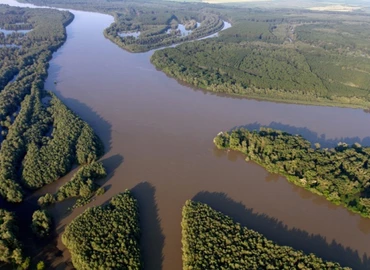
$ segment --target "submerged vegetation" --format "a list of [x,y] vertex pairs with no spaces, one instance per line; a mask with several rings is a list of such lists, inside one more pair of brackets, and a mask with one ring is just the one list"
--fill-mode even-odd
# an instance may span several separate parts
[[239,224],[235,222],[230,218],[204,204],[197,202],[187,201],[182,212],[182,224],[183,264],[183,270],[198,269],[306,269],[347,269],[342,267],[337,263],[324,261],[313,254],[307,255],[300,251],[287,246],[280,246],[267,239],[262,235]]
[[129,191],[125,192],[114,197],[112,199],[108,205],[88,209],[82,214],[75,219],[67,226],[63,235],[62,240],[71,253],[73,265],[77,269],[142,269],[142,265],[139,245],[140,239],[139,217],[137,201],[133,197]]
[[298,135],[293,135],[277,130],[267,128],[263,128],[259,131],[249,131],[245,129],[239,129],[228,132],[222,132],[218,134],[214,140],[215,145],[221,149],[230,149],[239,151],[243,153],[247,156],[246,160],[251,160],[265,167],[268,171],[286,176],[288,180],[299,186],[303,187],[312,192],[324,196],[330,201],[334,203],[343,205],[353,212],[359,213],[365,217],[370,217],[370,172],[369,168],[370,156],[370,147],[363,147],[357,143],[351,146],[341,143],[333,149],[321,149],[319,144],[315,144],[315,149],[311,147],[311,143]]

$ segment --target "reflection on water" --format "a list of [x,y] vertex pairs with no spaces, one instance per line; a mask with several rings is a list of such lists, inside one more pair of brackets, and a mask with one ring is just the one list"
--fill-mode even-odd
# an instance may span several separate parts
[[296,126],[291,125],[273,121],[267,125],[263,125],[257,122],[250,124],[239,126],[234,126],[231,130],[240,128],[244,128],[250,130],[258,130],[262,127],[272,128],[284,131],[294,135],[298,134],[302,136],[306,139],[311,142],[313,147],[315,143],[319,143],[322,147],[327,148],[331,148],[336,147],[339,143],[344,142],[350,145],[355,143],[359,143],[363,146],[370,146],[370,136],[363,137],[355,136],[337,136],[333,138],[327,138],[327,135],[323,133],[320,134],[306,127]]
[[139,31],[135,32],[125,32],[119,33],[117,34],[121,37],[132,37],[137,38],[139,37],[141,32]]
[[185,25],[179,23],[175,29],[171,28],[166,31],[167,34],[170,34],[174,32],[177,33],[182,36],[188,36],[190,34],[201,25],[198,21],[195,29],[191,29],[187,30]]
[[3,47],[10,48],[21,48],[22,46],[21,45],[11,44],[0,44],[0,48],[5,48]]
[[272,173],[268,174],[265,178],[265,181],[270,182],[276,182],[281,178],[282,178],[280,175]]
[[0,28],[0,32],[4,33],[5,36],[10,35],[13,33],[17,33],[26,34],[32,30],[8,30]]
[[[180,84],[155,69],[149,61],[153,51],[137,54],[128,53],[103,37],[103,30],[113,22],[112,16],[75,11],[75,20],[67,29],[68,39],[64,46],[55,53],[50,64],[46,88],[53,91],[71,108],[94,128],[106,146],[106,154],[103,160],[110,174],[106,182],[107,192],[88,206],[103,204],[114,195],[127,189],[134,189],[144,210],[142,218],[153,224],[147,226],[147,234],[143,241],[145,253],[153,251],[148,239],[159,241],[157,255],[163,254],[163,260],[145,255],[153,264],[166,270],[181,269],[181,209],[186,199],[199,198],[198,194],[203,191],[212,194],[224,193],[226,197],[247,209],[239,212],[237,204],[227,204],[226,214],[234,215],[229,210],[235,208],[236,219],[243,218],[248,226],[266,234],[270,239],[322,255],[358,269],[369,269],[367,257],[370,253],[370,225],[369,221],[289,183],[282,176],[277,179],[269,175],[262,167],[250,162],[246,162],[240,153],[215,150],[212,140],[218,132],[239,126],[254,125],[269,126],[276,122],[283,128],[296,128],[296,132],[311,132],[319,138],[324,134],[324,141],[355,137],[364,142],[370,133],[370,117],[361,110],[275,103],[222,96],[195,90]],[[86,208],[81,208],[58,220],[58,233],[62,232],[65,225]],[[59,240],[57,246],[64,256],[52,263],[53,268],[70,257]],[[215,200],[214,207],[222,207],[225,200]],[[152,205],[154,213],[150,215],[145,209]],[[122,158],[108,159],[117,155]],[[364,262],[360,261],[365,253]],[[7,3],[13,3],[8,0],[2,0]]]

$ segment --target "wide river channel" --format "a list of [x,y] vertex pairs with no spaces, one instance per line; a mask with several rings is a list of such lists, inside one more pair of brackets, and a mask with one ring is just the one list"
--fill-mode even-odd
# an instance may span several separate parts
[[[145,269],[156,269],[174,270],[182,268],[181,251],[181,209],[187,199],[193,199],[207,203],[245,225],[261,233],[280,244],[286,244],[357,269],[370,269],[370,219],[365,219],[287,182],[285,178],[267,173],[265,169],[251,162],[245,162],[242,156],[236,153],[216,150],[212,141],[217,133],[238,126],[253,128],[268,126],[303,135],[312,142],[318,142],[323,146],[332,146],[341,141],[352,143],[357,141],[364,145],[370,145],[370,115],[363,110],[283,104],[216,95],[191,88],[180,84],[154,68],[150,61],[153,52],[134,54],[127,52],[103,37],[103,30],[113,22],[112,16],[74,10],[75,19],[67,28],[68,40],[54,55],[50,65],[46,88],[54,92],[74,111],[93,127],[106,146],[106,154],[102,159],[110,174],[104,184],[108,191],[88,206],[99,205],[126,189],[131,189],[138,200],[141,212],[143,257],[145,262]],[[86,208],[80,208],[66,215],[65,206],[60,205],[51,209],[56,222],[58,235],[62,233],[64,226]],[[62,254],[53,264],[54,268],[70,269],[69,255],[59,239],[56,243]],[[71,175],[46,188],[52,192]],[[1,0],[0,3],[24,6],[12,0]]]

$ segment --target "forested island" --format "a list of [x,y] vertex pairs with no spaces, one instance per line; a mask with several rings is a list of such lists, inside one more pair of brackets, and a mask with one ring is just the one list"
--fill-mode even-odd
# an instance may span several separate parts
[[[44,90],[44,82],[47,76],[48,63],[53,54],[66,40],[66,32],[65,28],[74,18],[70,12],[47,9],[35,9],[11,7],[4,5],[0,5],[0,28],[7,30],[10,34],[0,33],[0,91],[0,139],[1,143],[0,154],[0,195],[2,199],[11,203],[21,203],[27,195],[67,174],[71,170],[73,165],[83,165],[84,172],[90,171],[83,176],[93,178],[95,176],[104,177],[106,174],[100,163],[96,165],[95,161],[102,156],[104,151],[102,143],[90,126],[64,105],[62,101],[52,93]],[[23,251],[21,241],[18,237],[17,220],[14,214],[4,209],[0,209],[0,262],[12,264],[13,268],[26,269],[30,266],[30,259]],[[43,238],[49,236],[51,230],[52,222],[46,210],[37,210],[29,218],[28,228],[36,237]],[[94,183],[76,177],[62,189],[64,196],[73,196],[72,189],[76,189],[75,184],[79,185],[81,195],[87,196],[98,188]],[[24,231],[26,224],[21,224]],[[19,30],[28,30],[23,32]]]
[[269,240],[259,233],[242,226],[234,221],[229,217],[213,209],[207,205],[202,203],[191,201],[187,201],[182,211],[182,222],[183,270],[200,269],[309,269],[350,269],[346,267],[341,267],[338,263],[325,261],[312,254],[307,255],[300,251],[287,246],[280,246]]
[[224,27],[224,22],[216,11],[209,9],[209,4],[199,3],[193,3],[190,5],[186,3],[167,1],[123,1],[119,2],[105,1],[86,1],[60,0],[24,0],[21,2],[29,2],[37,5],[44,6],[68,7],[76,9],[106,13],[114,16],[115,22],[104,31],[104,35],[113,42],[122,48],[131,52],[145,52],[157,48],[197,39],[202,38],[220,31]]
[[268,128],[263,128],[259,131],[251,131],[242,128],[227,132],[222,132],[217,135],[214,140],[215,145],[221,149],[229,149],[239,151],[246,155],[246,161],[251,160],[265,167],[269,172],[278,173],[285,176],[289,181],[314,193],[323,196],[333,203],[343,205],[353,212],[361,214],[364,217],[370,217],[370,172],[369,168],[370,156],[370,147],[364,147],[357,143],[351,146],[343,143],[332,149],[322,148],[317,142],[313,149],[311,143],[299,135],[292,135],[281,131]]
[[116,196],[111,199],[108,205],[90,208],[73,220],[66,228],[61,239],[71,253],[73,265],[77,270],[88,269],[141,269],[144,267],[141,261],[140,244],[139,210],[136,199],[131,195],[130,191],[126,191]]
[[350,107],[362,108],[366,109],[370,107],[370,56],[369,43],[370,15],[365,13],[340,14],[331,12],[323,13],[304,10],[255,10],[226,8],[219,11],[222,17],[233,23],[233,27],[220,33],[218,38],[198,41],[156,51],[150,60],[156,67],[172,77],[199,88],[215,92],[261,99],[293,103]]

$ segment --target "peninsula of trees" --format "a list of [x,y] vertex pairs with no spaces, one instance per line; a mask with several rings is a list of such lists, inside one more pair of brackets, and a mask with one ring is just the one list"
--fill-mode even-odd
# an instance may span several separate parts
[[94,162],[84,165],[77,171],[67,183],[58,188],[57,192],[54,194],[47,193],[38,199],[38,204],[42,207],[46,207],[52,204],[71,198],[78,198],[73,208],[85,205],[91,201],[94,195],[100,195],[104,193],[104,188],[100,187],[96,182],[98,180],[103,178],[107,175],[106,171],[101,162]]
[[262,235],[239,224],[234,222],[231,218],[213,209],[207,205],[199,202],[187,201],[182,212],[182,222],[183,270],[200,269],[297,269],[350,269],[348,268],[343,268],[337,263],[324,261],[313,254],[307,255],[300,251],[287,246],[280,246],[267,239]]
[[241,9],[237,10],[225,9],[219,11],[222,16],[233,23],[233,27],[221,32],[218,37],[199,41],[186,43],[173,48],[156,51],[150,60],[158,68],[170,76],[199,88],[215,92],[261,99],[294,103],[364,108],[370,108],[370,52],[368,44],[368,37],[370,33],[370,16],[366,14],[347,14],[321,13],[308,11],[288,10],[266,11]]
[[222,132],[217,135],[214,140],[215,145],[221,149],[229,149],[239,151],[246,155],[246,160],[251,160],[265,167],[269,172],[278,173],[285,176],[291,182],[321,196],[334,203],[343,205],[350,210],[365,217],[370,217],[370,147],[363,147],[357,143],[351,146],[341,142],[337,147],[330,149],[321,149],[319,144],[315,144],[315,148],[311,148],[311,143],[298,135],[292,135],[281,131],[262,127],[260,131],[251,131],[244,129],[239,129],[228,132]]
[[67,226],[63,235],[62,240],[71,253],[73,265],[77,270],[88,269],[142,269],[143,266],[141,261],[140,246],[140,238],[139,211],[136,199],[131,194],[129,190],[115,196],[107,205],[88,209],[82,214],[75,219]]

